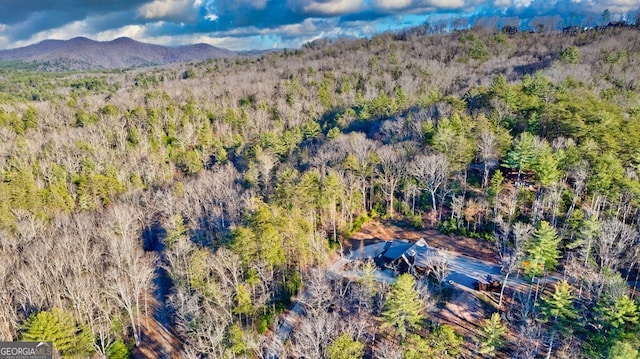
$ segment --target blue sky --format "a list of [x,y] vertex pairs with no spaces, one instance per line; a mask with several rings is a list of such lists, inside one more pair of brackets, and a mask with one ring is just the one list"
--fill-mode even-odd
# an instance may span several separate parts
[[510,19],[520,19],[520,25],[526,25],[530,20],[555,17],[560,26],[572,24],[583,26],[598,23],[605,8],[610,10],[612,20],[635,15],[640,7],[640,0],[234,0],[0,0],[0,49],[21,47],[47,39],[67,39],[82,35],[102,42],[126,35],[140,41],[169,45],[204,43],[236,50],[279,48],[297,48],[306,42],[325,37],[362,37],[388,30],[393,30],[425,23],[452,23],[454,19],[465,18],[464,25],[495,16]]

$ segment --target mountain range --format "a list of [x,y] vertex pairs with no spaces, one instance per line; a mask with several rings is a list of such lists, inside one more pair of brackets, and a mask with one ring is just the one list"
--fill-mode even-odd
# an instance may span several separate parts
[[176,46],[165,46],[140,42],[124,36],[111,41],[97,41],[84,37],[77,37],[69,40],[45,40],[39,43],[19,48],[0,50],[0,61],[14,61],[33,64],[37,68],[43,70],[88,70],[126,68],[206,60],[210,58],[229,57],[238,56],[236,52],[202,43],[190,45]]

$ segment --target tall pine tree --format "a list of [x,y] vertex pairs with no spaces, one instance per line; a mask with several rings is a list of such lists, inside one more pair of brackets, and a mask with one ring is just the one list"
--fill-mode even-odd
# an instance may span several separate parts
[[527,264],[525,267],[525,272],[529,277],[534,278],[539,276],[546,271],[555,269],[559,257],[558,246],[560,240],[555,229],[547,221],[542,221],[534,233],[532,240],[531,240],[527,249]]
[[494,356],[496,350],[502,347],[503,341],[502,337],[506,329],[505,325],[501,323],[501,319],[500,314],[496,312],[488,319],[485,319],[481,329],[481,331],[484,337],[481,342],[480,353],[485,354],[488,356]]
[[543,296],[541,306],[542,316],[541,318],[543,322],[549,322],[562,332],[570,328],[572,321],[576,319],[578,315],[576,310],[574,307],[574,298],[569,283],[565,280],[559,282],[555,285],[554,292],[546,296]]
[[407,329],[415,329],[419,328],[424,318],[423,312],[424,308],[424,304],[418,292],[415,288],[415,280],[413,276],[409,274],[401,274],[398,278],[392,289],[386,302],[384,310],[382,314],[384,320],[383,327],[392,327],[396,329],[398,334],[401,338],[405,338],[407,333]]
[[52,341],[55,350],[63,356],[69,356],[88,357],[93,351],[93,339],[89,330],[83,326],[79,326],[72,315],[58,308],[54,308],[50,311],[42,311],[29,317],[22,327],[20,339],[27,341]]

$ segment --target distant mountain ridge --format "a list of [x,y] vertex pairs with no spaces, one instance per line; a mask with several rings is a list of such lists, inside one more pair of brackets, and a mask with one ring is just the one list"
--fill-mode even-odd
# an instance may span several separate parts
[[39,43],[19,48],[0,50],[0,61],[18,61],[34,63],[42,70],[85,70],[127,68],[206,60],[210,58],[229,57],[238,56],[236,52],[202,43],[192,45],[174,46],[165,46],[140,42],[127,37],[118,38],[111,41],[97,41],[84,37],[78,37],[68,40],[45,40]]

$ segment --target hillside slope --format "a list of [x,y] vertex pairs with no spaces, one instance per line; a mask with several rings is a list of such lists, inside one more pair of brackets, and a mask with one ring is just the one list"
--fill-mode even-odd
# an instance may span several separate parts
[[139,42],[129,38],[124,37],[104,42],[96,41],[83,37],[78,37],[68,40],[46,40],[36,44],[24,47],[0,51],[0,61],[20,61],[36,63],[41,70],[81,70],[104,69],[125,68],[205,60],[210,58],[229,57],[236,56],[235,52],[205,44],[199,44],[170,47]]

